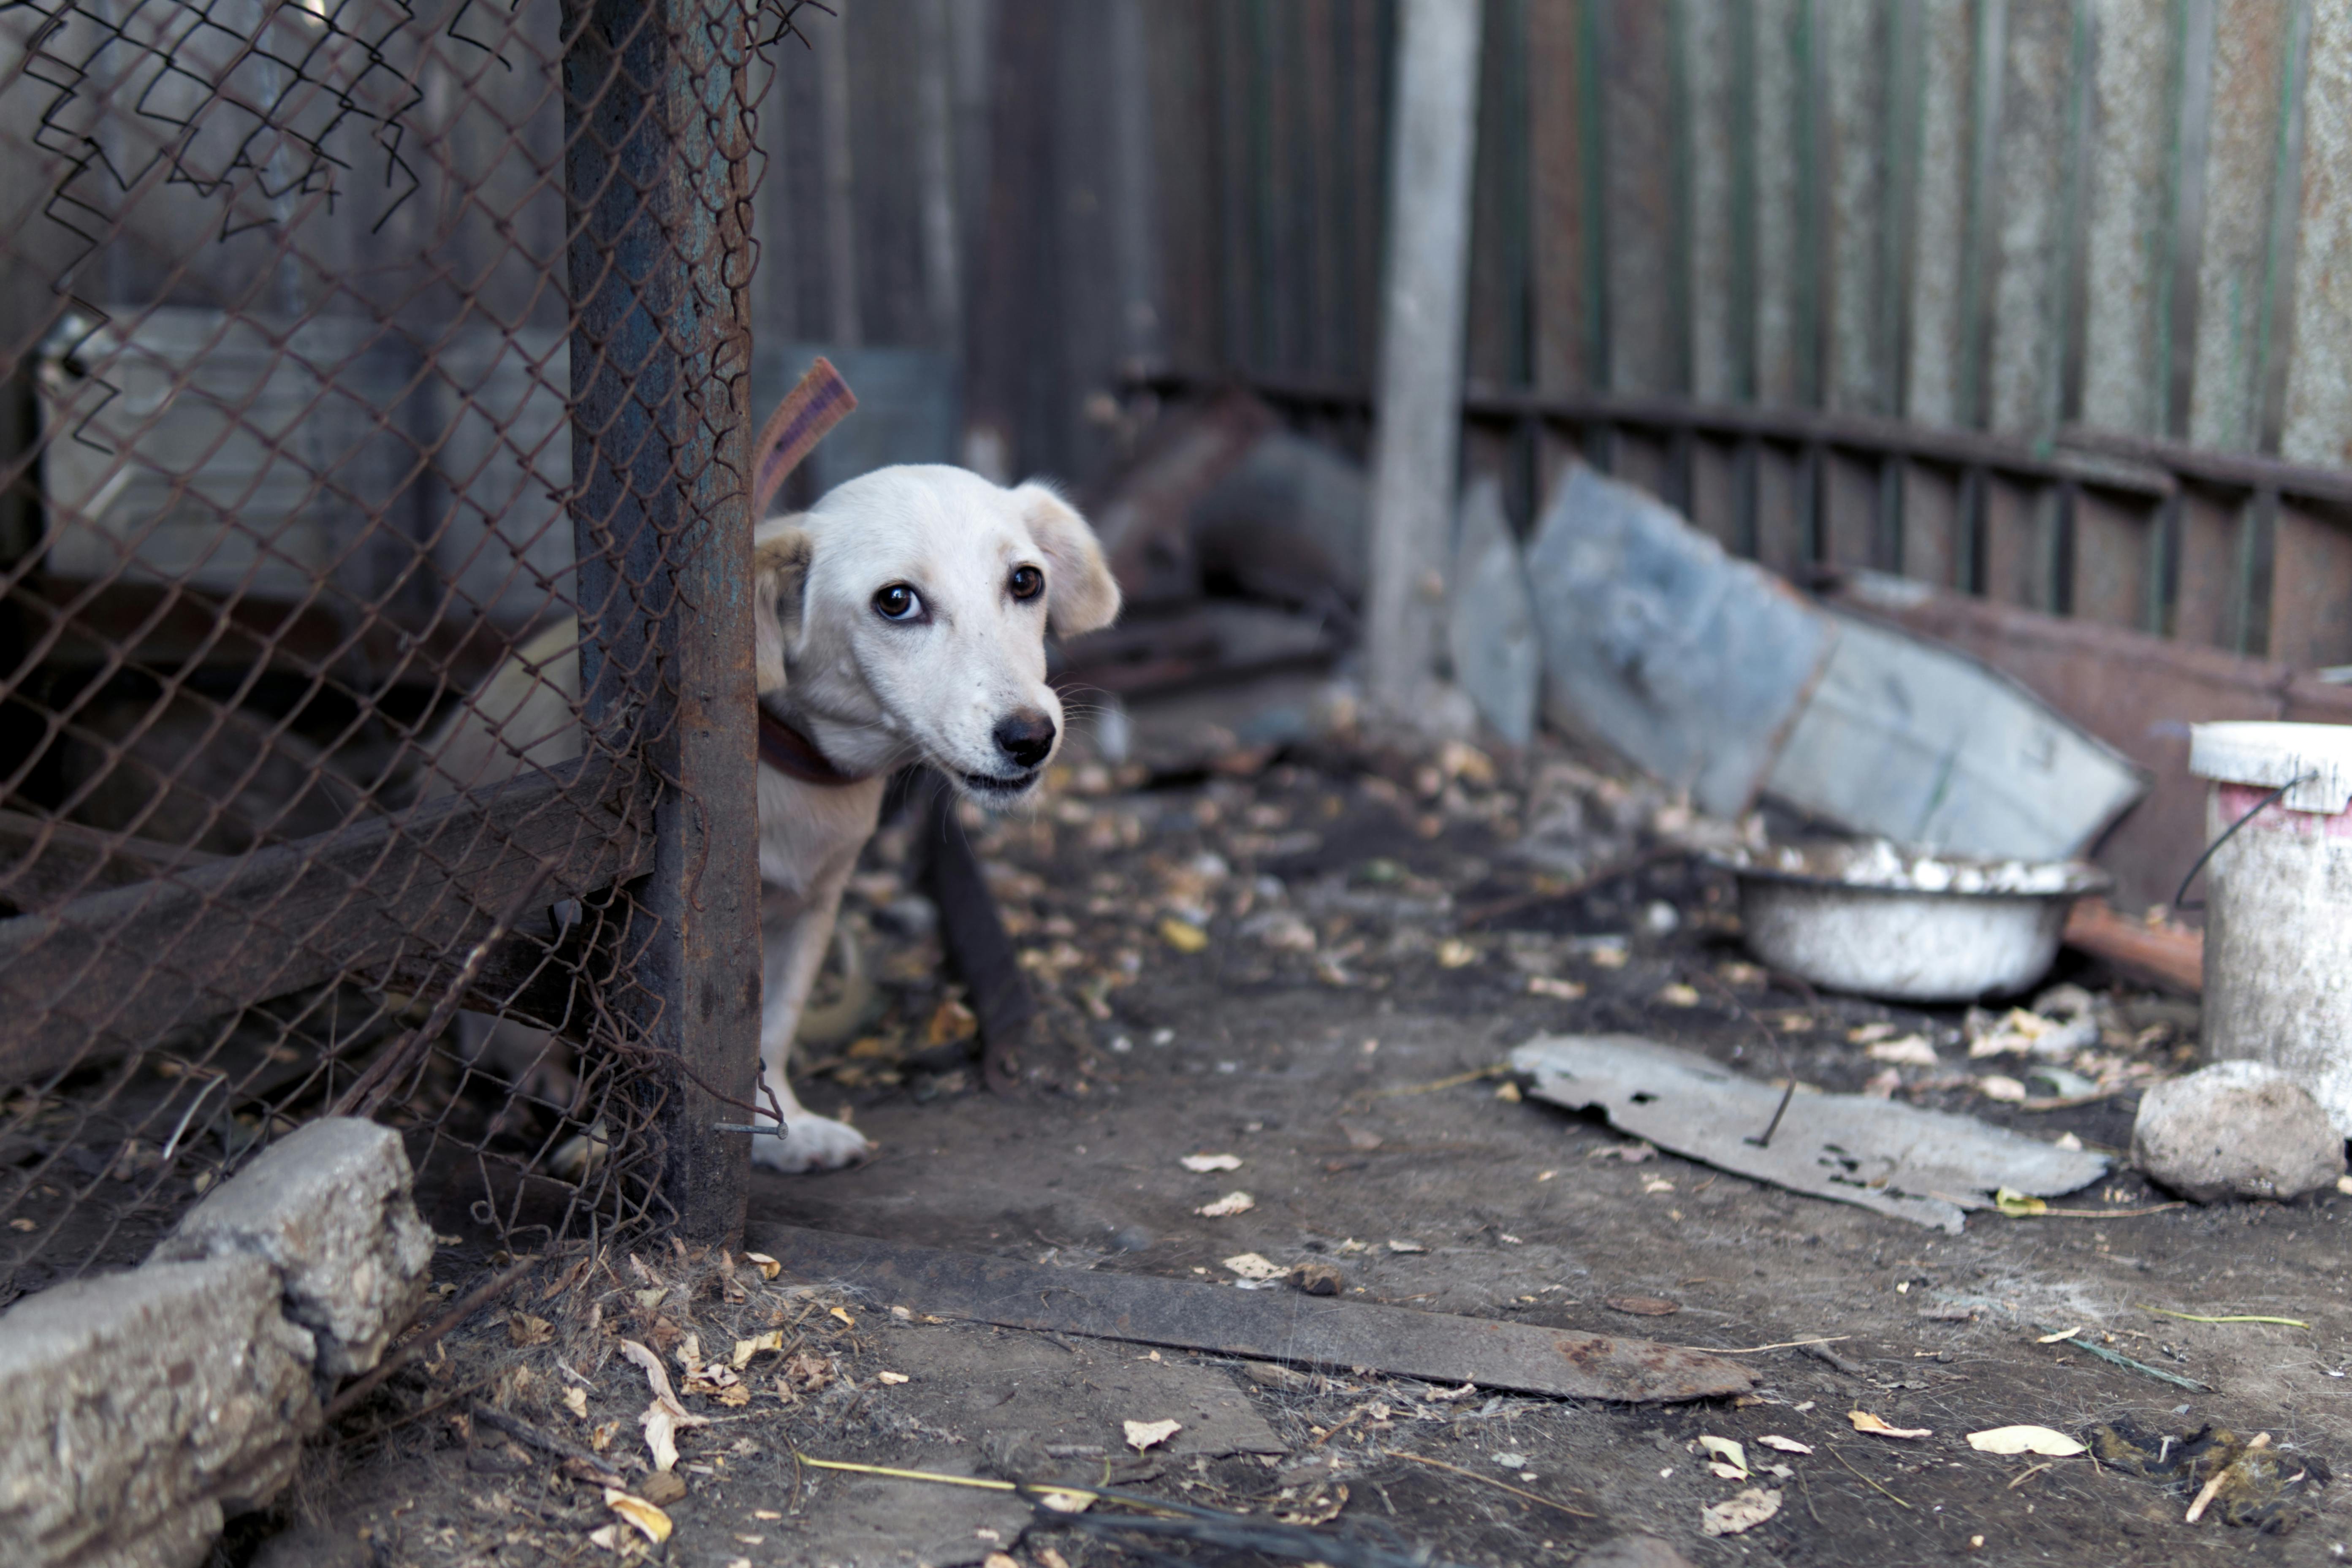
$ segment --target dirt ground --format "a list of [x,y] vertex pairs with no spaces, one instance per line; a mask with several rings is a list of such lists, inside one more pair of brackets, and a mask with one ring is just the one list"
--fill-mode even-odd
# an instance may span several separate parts
[[[1911,1011],[1787,987],[1746,961],[1729,884],[1685,851],[1708,831],[1668,801],[1552,752],[1507,766],[1297,747],[1276,762],[1233,744],[1215,766],[1128,790],[1100,767],[1073,767],[1043,807],[986,827],[982,847],[1046,1007],[1018,1096],[977,1094],[961,1013],[882,838],[852,902],[883,982],[878,1014],[819,1068],[809,1101],[852,1116],[882,1152],[853,1172],[757,1181],[752,1224],[834,1230],[1084,1269],[1232,1282],[1237,1255],[1336,1264],[1355,1300],[1741,1352],[1760,1383],[1741,1399],[1650,1407],[1489,1395],[1359,1373],[1279,1373],[1172,1351],[925,1321],[924,1302],[877,1300],[843,1282],[652,1250],[564,1258],[337,1428],[287,1508],[233,1534],[226,1562],[584,1563],[647,1550],[586,1483],[462,1412],[485,1399],[626,1469],[642,1466],[647,1379],[617,1345],[650,1342],[682,1379],[681,1345],[717,1363],[737,1340],[782,1331],[740,1374],[692,1393],[667,1562],[698,1564],[969,1563],[997,1551],[1042,1568],[1150,1561],[1110,1542],[1040,1525],[1005,1494],[807,1468],[796,1458],[1114,1486],[1344,1530],[1460,1564],[1565,1563],[1629,1532],[1659,1535],[1696,1563],[2335,1562],[2352,1529],[2326,1467],[2352,1454],[2352,1315],[2341,1299],[2347,1198],[2196,1209],[2122,1171],[2036,1218],[1975,1213],[1960,1237],[1710,1171],[1521,1095],[1490,1068],[1538,1032],[1633,1032],[1703,1052],[1757,1077],[1882,1093],[2115,1152],[2126,1142],[2138,1088],[2193,1062],[2194,1012],[2078,966],[2062,974],[2102,996],[2103,1038],[2069,1069],[2098,1088],[2053,1110],[1987,1096],[2023,1058],[1969,1059],[1958,1010]],[[2206,1427],[2268,1436],[2284,1496],[2225,1494],[2200,1524],[2183,1522],[2194,1484],[2099,1459],[1979,1454],[1966,1434],[2021,1423],[2078,1434],[2112,1423],[2169,1456]],[[1702,1535],[1702,1510],[1755,1486],[1779,1493],[1778,1512],[1739,1534]],[[1937,1050],[1935,1068],[1871,1059],[1868,1042],[1919,1033]],[[1749,1480],[1714,1474],[1701,1436],[1744,1443]],[[2198,1394],[2092,1356],[2090,1343],[2210,1387]],[[1167,1418],[1185,1430],[1139,1457],[1122,1424]],[[483,1265],[478,1240],[450,1248],[446,1279],[465,1286]],[[2294,1318],[2305,1325],[2194,1322],[2156,1311]],[[1167,1561],[1268,1561],[1166,1544]],[[1239,1168],[1196,1174],[1180,1160],[1232,1153]],[[1221,1218],[1198,1212],[1234,1190],[1255,1205]],[[1858,1432],[1853,1410],[1925,1436]]]

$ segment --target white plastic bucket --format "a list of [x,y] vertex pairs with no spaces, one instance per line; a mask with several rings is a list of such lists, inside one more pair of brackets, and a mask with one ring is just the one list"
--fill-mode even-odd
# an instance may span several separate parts
[[2352,1137],[2352,726],[2267,722],[2223,722],[2192,727],[2191,773],[2210,781],[2206,827],[2210,844],[2281,786],[2294,786],[2261,810],[2215,851],[2206,866],[2203,1033],[2206,1058],[2268,1062],[2297,1078],[2328,1112],[2339,1135]]

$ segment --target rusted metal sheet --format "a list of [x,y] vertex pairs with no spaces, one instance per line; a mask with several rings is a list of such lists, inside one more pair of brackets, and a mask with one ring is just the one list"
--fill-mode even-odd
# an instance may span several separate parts
[[1997,475],[1987,475],[1982,483],[1982,547],[1981,586],[1987,597],[1996,602],[2039,609],[2054,608],[2054,570],[2056,563],[2055,493],[2046,488],[2020,485]]
[[1854,569],[1887,569],[1894,564],[1881,539],[1881,462],[1832,450],[1824,454],[1822,463],[1822,530],[1824,561],[1832,565]]
[[2281,453],[2298,463],[2352,468],[2352,363],[2340,346],[2352,341],[2352,5],[2312,5],[2300,169],[2301,207],[2294,264],[2293,317],[2284,341],[2298,347],[2287,370]]
[[1686,356],[1680,346],[1687,325],[1675,310],[1683,286],[1675,275],[1676,176],[1675,172],[1670,17],[1673,8],[1646,0],[1601,0],[1591,8],[1599,14],[1603,92],[1606,205],[1609,386],[1613,391],[1655,395],[1679,391],[1686,385]]
[[2077,488],[2071,497],[2072,569],[2071,614],[2111,626],[2142,629],[2148,626],[2154,601],[2159,513],[2144,500],[2094,488]]
[[1903,465],[1900,495],[1899,570],[1904,576],[1940,587],[1954,587],[1963,553],[1959,549],[1958,532],[1962,518],[1959,472],[1943,465],[1911,462]]
[[2293,668],[2308,668],[2352,663],[2352,510],[2280,499],[2273,527],[2268,650],[2270,657]]
[[2184,485],[2176,514],[2174,548],[2178,563],[2171,635],[2179,641],[2200,647],[2237,649],[2242,633],[2245,564],[2242,540],[2246,505],[2243,495]]
[[1804,450],[1771,442],[1752,444],[1755,560],[1791,578],[1802,574],[1813,561],[1810,458]]
[[1735,444],[1702,437],[1691,442],[1688,461],[1688,512],[1692,522],[1734,554],[1748,552],[1743,526],[1745,490],[1738,450]]
[[800,1279],[848,1285],[919,1312],[1028,1330],[1196,1350],[1257,1360],[1340,1369],[1361,1367],[1432,1382],[1566,1397],[1646,1404],[1672,1403],[1744,1393],[1755,1381],[1746,1368],[1725,1357],[1659,1342],[1313,1297],[1289,1289],[1256,1292],[1182,1280],[1045,1266],[782,1226],[754,1225],[752,1239]]

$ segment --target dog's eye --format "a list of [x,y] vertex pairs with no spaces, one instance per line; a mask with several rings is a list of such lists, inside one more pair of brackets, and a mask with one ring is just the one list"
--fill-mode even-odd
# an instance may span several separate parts
[[877,613],[887,620],[903,621],[913,619],[920,614],[923,606],[919,595],[908,585],[896,583],[878,591],[872,601]]
[[1034,566],[1024,565],[1015,569],[1011,575],[1009,584],[1011,593],[1016,600],[1026,601],[1035,598],[1045,589],[1045,578],[1041,571]]

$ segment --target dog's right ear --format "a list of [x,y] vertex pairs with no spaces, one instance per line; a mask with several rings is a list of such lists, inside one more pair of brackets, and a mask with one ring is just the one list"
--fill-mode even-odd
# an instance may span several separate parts
[[782,690],[787,685],[787,654],[799,641],[803,617],[805,586],[813,554],[813,539],[805,530],[791,527],[755,543],[754,564],[755,689],[762,696]]

